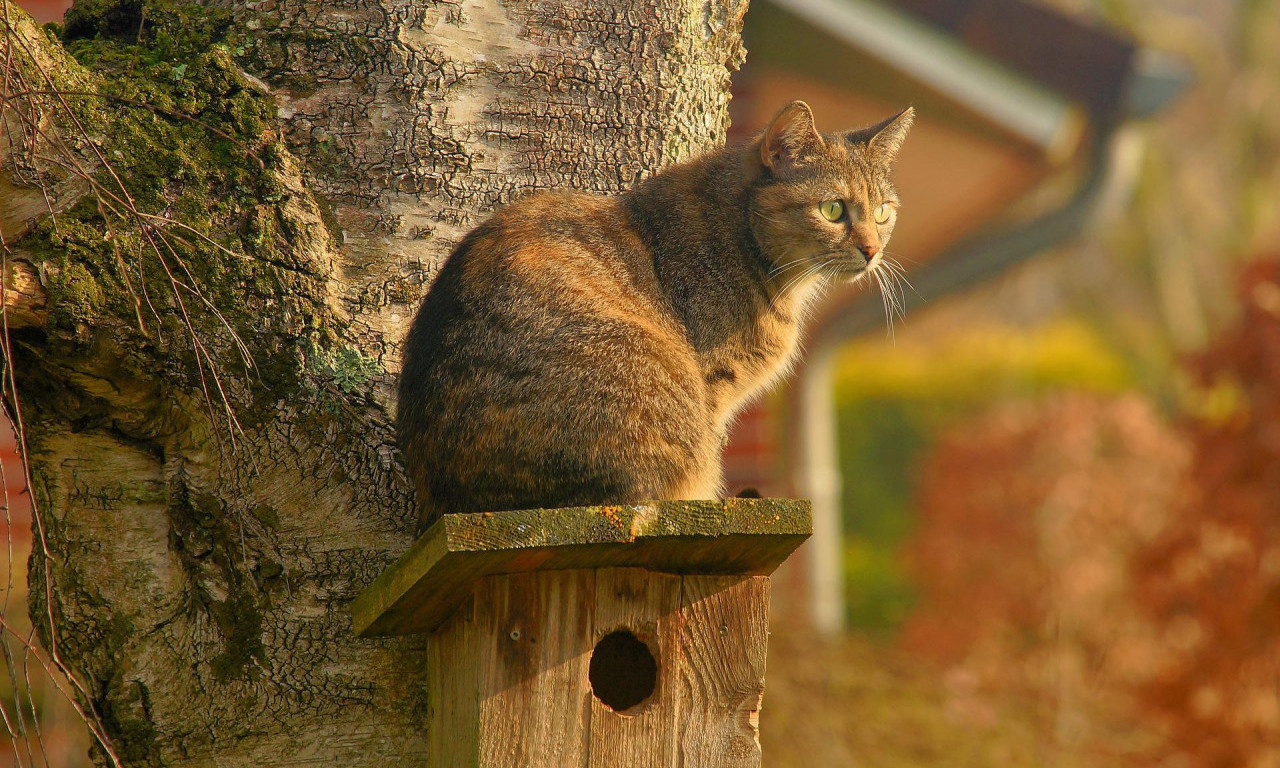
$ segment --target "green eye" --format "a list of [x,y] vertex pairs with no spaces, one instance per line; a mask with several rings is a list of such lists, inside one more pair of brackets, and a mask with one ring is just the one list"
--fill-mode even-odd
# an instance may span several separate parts
[[884,224],[889,220],[891,213],[891,206],[887,203],[882,203],[874,210],[874,219],[877,224]]
[[829,201],[825,201],[819,204],[819,209],[822,216],[827,220],[833,222],[837,221],[843,217],[845,208],[843,202],[839,200],[833,200]]

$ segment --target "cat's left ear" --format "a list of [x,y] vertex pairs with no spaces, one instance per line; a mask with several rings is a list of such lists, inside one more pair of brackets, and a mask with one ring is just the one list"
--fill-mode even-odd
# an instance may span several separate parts
[[880,123],[858,131],[850,136],[852,141],[866,141],[870,151],[890,163],[895,159],[914,121],[914,107],[907,107],[906,109]]

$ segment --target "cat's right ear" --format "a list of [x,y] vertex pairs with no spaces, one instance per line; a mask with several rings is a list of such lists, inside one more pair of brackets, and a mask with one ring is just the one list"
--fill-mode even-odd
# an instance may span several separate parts
[[811,109],[805,102],[797,100],[790,103],[776,116],[765,131],[761,145],[761,162],[775,173],[800,164],[823,147],[823,141],[817,131]]

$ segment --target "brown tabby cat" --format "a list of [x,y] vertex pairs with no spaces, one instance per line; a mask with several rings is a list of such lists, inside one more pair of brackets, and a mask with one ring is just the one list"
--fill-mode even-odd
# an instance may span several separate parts
[[888,173],[914,117],[911,109],[861,131],[819,135],[808,105],[797,100],[783,109],[763,134],[744,147],[727,148],[665,170],[618,198],[563,192],[533,194],[497,212],[458,244],[430,289],[409,332],[399,390],[398,432],[407,467],[417,486],[423,527],[446,513],[714,497],[721,493],[721,448],[734,413],[786,371],[795,355],[802,316],[818,285],[829,278],[858,279],[879,267],[895,223],[898,199]]

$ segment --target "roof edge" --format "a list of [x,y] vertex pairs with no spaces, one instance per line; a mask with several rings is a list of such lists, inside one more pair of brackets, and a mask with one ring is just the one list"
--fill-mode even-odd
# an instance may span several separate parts
[[871,0],[770,0],[771,2],[850,45],[895,68],[962,105],[1057,160],[1069,156],[1079,144],[1086,120],[1081,110],[1064,97],[1032,79],[981,55],[950,35],[902,11]]

